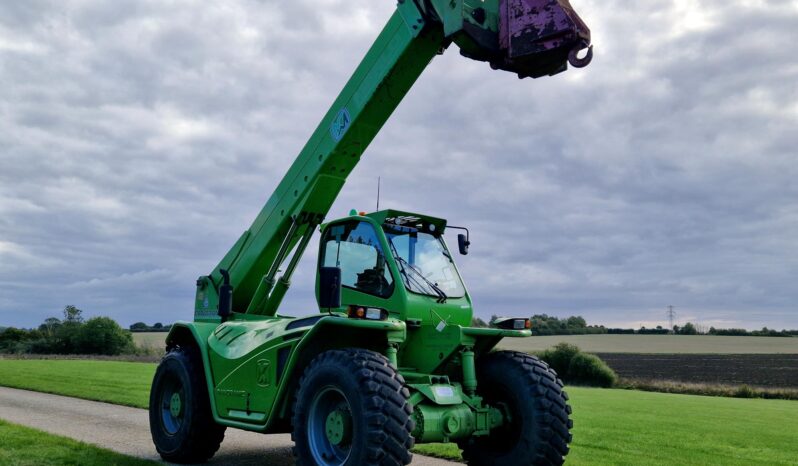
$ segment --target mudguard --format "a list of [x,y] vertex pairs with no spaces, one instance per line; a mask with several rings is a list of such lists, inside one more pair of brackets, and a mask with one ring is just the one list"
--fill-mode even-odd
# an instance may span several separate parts
[[321,352],[331,349],[349,347],[360,347],[383,352],[389,341],[403,342],[406,330],[405,323],[397,320],[375,321],[350,319],[336,315],[316,315],[300,318],[280,318],[252,320],[242,316],[222,324],[194,322],[176,322],[167,337],[167,348],[181,345],[196,344],[200,349],[214,420],[220,424],[263,433],[283,431],[280,420],[285,420],[290,413],[292,389],[297,383],[306,364]]

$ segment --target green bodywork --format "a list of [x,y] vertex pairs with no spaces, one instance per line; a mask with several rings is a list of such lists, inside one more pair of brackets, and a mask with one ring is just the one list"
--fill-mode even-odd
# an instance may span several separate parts
[[[383,230],[386,220],[397,216],[414,217],[443,234],[447,221],[412,213],[385,211],[349,217],[320,225],[364,151],[434,56],[454,41],[468,57],[478,57],[482,51],[462,29],[466,23],[489,34],[496,35],[498,0],[435,0],[418,3],[408,0],[399,2],[397,9],[255,220],[210,275],[198,278],[194,322],[176,322],[167,339],[168,346],[197,345],[201,352],[215,421],[220,424],[258,432],[284,432],[290,429],[291,404],[303,369],[314,357],[329,349],[355,347],[370,349],[384,354],[407,380],[415,410],[416,442],[457,440],[474,435],[486,435],[509,416],[498,406],[486,406],[476,392],[475,358],[493,348],[504,337],[530,337],[530,331],[489,328],[469,328],[473,313],[469,294],[444,300],[408,290],[403,284],[400,267],[391,253],[385,253],[385,264],[394,282],[392,295],[382,298],[343,287],[342,308],[318,310],[305,318],[282,317],[276,312],[290,284],[291,276],[313,233],[354,221],[371,224],[383,251],[391,251]],[[233,288],[233,314],[223,323],[217,314],[222,268],[228,270]],[[350,319],[345,313],[348,305],[376,307],[389,311],[387,320]],[[331,440],[347,434],[345,426],[339,428],[336,419],[327,419]],[[471,17],[475,7],[485,8],[487,20],[480,26]],[[172,409],[180,410],[180,400],[175,401]]]

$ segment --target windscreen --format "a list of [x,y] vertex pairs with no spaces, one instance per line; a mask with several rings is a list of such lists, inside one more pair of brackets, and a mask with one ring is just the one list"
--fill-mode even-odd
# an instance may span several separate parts
[[412,228],[389,225],[385,225],[384,230],[406,288],[413,292],[443,298],[449,297],[457,298],[465,296],[465,289],[451,257],[441,237]]

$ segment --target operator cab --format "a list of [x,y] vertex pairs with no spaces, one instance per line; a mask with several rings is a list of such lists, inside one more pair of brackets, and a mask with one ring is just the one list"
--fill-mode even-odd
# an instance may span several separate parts
[[[416,315],[419,319],[428,320],[430,309],[442,309],[450,315],[470,311],[470,299],[443,236],[446,229],[446,220],[412,213],[385,210],[368,214],[353,213],[348,217],[322,226],[318,267],[337,267],[341,269],[341,300],[344,313],[348,306],[367,306],[385,309],[393,316],[402,319]],[[444,309],[456,307],[455,311]]]
[[411,292],[436,297],[444,301],[449,297],[456,298],[464,297],[465,288],[443,239],[442,235],[434,223],[424,223],[419,220],[414,224],[408,225],[399,218],[394,218],[392,223],[383,223],[383,230],[405,287]]

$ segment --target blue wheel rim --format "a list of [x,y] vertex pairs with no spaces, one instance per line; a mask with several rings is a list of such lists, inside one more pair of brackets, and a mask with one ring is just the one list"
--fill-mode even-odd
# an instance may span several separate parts
[[[161,419],[164,430],[169,435],[175,435],[180,429],[183,423],[186,405],[184,391],[181,383],[174,378],[170,378],[165,381],[164,387],[161,392]],[[175,403],[180,407],[176,409]]]
[[342,391],[335,387],[328,386],[319,390],[314,396],[308,413],[307,436],[311,454],[315,462],[321,466],[341,466],[347,461],[351,452],[351,439],[335,443],[330,440],[326,430],[328,417],[335,411],[339,411],[351,417],[351,406]]

